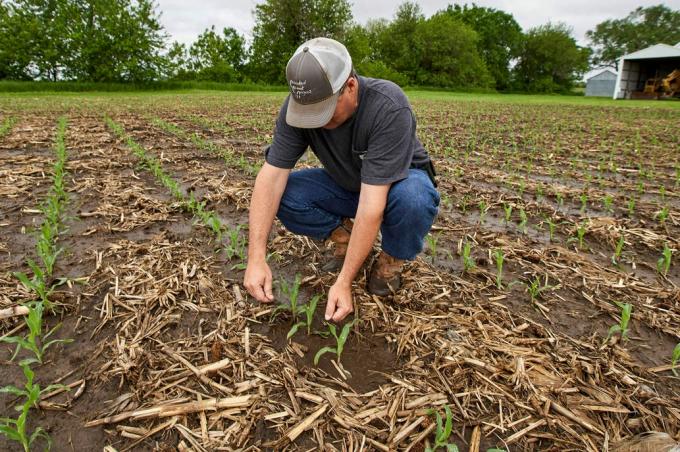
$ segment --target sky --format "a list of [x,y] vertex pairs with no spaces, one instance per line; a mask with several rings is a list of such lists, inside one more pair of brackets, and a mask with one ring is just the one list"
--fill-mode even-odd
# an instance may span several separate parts
[[[475,4],[502,10],[511,14],[524,30],[550,22],[564,22],[573,28],[574,36],[580,45],[587,45],[585,33],[606,19],[624,17],[638,6],[650,6],[661,3],[673,9],[680,9],[680,0],[661,1],[655,0],[475,0]],[[224,27],[232,27],[249,39],[254,24],[253,13],[255,5],[262,1],[250,0],[157,0],[162,13],[161,22],[170,36],[170,41],[177,41],[189,44],[204,30],[214,24],[219,31]],[[351,1],[354,21],[364,24],[370,19],[384,18],[392,19],[401,1],[379,0]],[[417,0],[426,17],[456,2],[443,0]]]

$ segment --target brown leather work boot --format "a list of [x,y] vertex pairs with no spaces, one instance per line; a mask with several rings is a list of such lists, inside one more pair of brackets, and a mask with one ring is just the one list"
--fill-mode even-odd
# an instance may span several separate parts
[[376,261],[373,265],[369,278],[367,288],[370,293],[380,296],[385,296],[397,291],[400,287],[401,283],[401,272],[404,264],[404,260],[394,258],[383,251],[381,251]]
[[353,225],[353,223],[349,218],[345,218],[342,222],[331,234],[328,240],[334,243],[334,249],[332,258],[322,267],[322,270],[329,272],[334,272],[340,270],[343,264],[347,250]]

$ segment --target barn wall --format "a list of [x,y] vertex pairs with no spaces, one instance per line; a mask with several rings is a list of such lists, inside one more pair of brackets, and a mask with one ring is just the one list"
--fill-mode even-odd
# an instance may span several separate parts
[[615,88],[616,80],[615,78],[608,80],[597,80],[589,79],[586,85],[585,96],[600,97],[612,97]]

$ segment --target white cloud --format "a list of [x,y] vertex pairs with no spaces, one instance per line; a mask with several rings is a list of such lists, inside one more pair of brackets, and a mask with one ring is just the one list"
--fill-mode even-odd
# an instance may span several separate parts
[[[574,36],[582,45],[586,45],[585,32],[604,20],[611,18],[621,18],[639,6],[649,6],[658,4],[660,0],[568,0],[475,0],[475,4],[502,10],[513,15],[522,28],[526,29],[550,22],[563,22],[572,27],[574,31]],[[225,27],[233,27],[241,34],[250,39],[254,22],[253,11],[258,1],[254,0],[196,0],[189,2],[185,0],[159,0],[159,9],[162,13],[161,22],[171,36],[171,40],[190,43],[205,29],[214,24],[218,29]],[[401,1],[383,0],[360,1],[356,0],[352,7],[355,20],[360,23],[365,23],[370,19],[384,18],[392,19]],[[424,15],[429,16],[455,2],[443,0],[419,0]],[[662,2],[674,9],[680,8],[680,0]]]

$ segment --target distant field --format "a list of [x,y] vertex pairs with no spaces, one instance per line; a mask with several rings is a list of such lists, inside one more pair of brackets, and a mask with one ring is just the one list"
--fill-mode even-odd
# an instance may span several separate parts
[[[602,106],[621,107],[640,109],[675,109],[680,108],[680,100],[666,100],[662,101],[644,100],[614,100],[609,98],[560,95],[518,94],[486,93],[473,93],[406,89],[409,98],[415,101],[426,100],[485,102],[517,104],[528,104]],[[198,89],[145,91],[105,91],[68,92],[42,91],[0,92],[0,99],[31,99],[52,98],[55,103],[68,102],[64,99],[85,99],[89,102],[112,98],[173,98],[177,96],[181,96],[196,100],[206,97],[212,99],[239,97],[258,97],[263,96],[283,99],[287,93],[282,87],[279,91],[269,86],[269,92],[263,88],[257,91],[245,92],[237,90],[227,91],[202,90]],[[23,101],[22,105],[31,106],[30,101]]]
[[[51,433],[55,450],[117,448],[207,450],[244,448],[306,450],[329,444],[340,450],[416,450],[433,442],[436,425],[428,409],[450,406],[454,433],[448,439],[462,450],[603,450],[611,443],[649,430],[680,436],[680,387],[673,370],[673,351],[680,340],[680,102],[619,101],[567,96],[539,96],[408,91],[417,115],[419,135],[435,162],[442,199],[440,213],[422,255],[408,266],[402,291],[383,300],[366,293],[364,272],[355,285],[356,319],[340,360],[333,352],[312,363],[317,350],[336,341],[320,335],[326,292],[335,277],[320,270],[329,252],[324,245],[290,233],[277,223],[272,230],[270,262],[278,282],[277,301],[289,306],[292,295],[280,289],[300,276],[298,303],[307,304],[316,293],[321,296],[309,337],[303,326],[289,340],[285,337],[296,320],[288,312],[272,318],[273,306],[253,302],[241,285],[246,247],[249,197],[285,93],[166,91],[143,93],[0,93],[0,310],[24,304],[37,296],[12,276],[18,271],[33,275],[27,260],[45,261],[35,249],[37,232],[46,214],[45,200],[52,191],[58,119],[65,118],[65,208],[55,240],[59,249],[52,277],[54,314],[46,312],[44,331],[62,322],[54,337],[74,339],[72,343],[52,345],[34,371],[42,388],[58,380],[73,390],[46,398],[29,415],[31,428],[40,425]],[[21,386],[23,372],[10,358],[14,347],[1,345],[3,379]],[[0,318],[0,335],[24,335],[23,317]],[[16,396],[0,396],[0,417],[15,415]],[[302,159],[301,166],[318,164],[313,156]],[[0,436],[0,450],[14,448]]]

